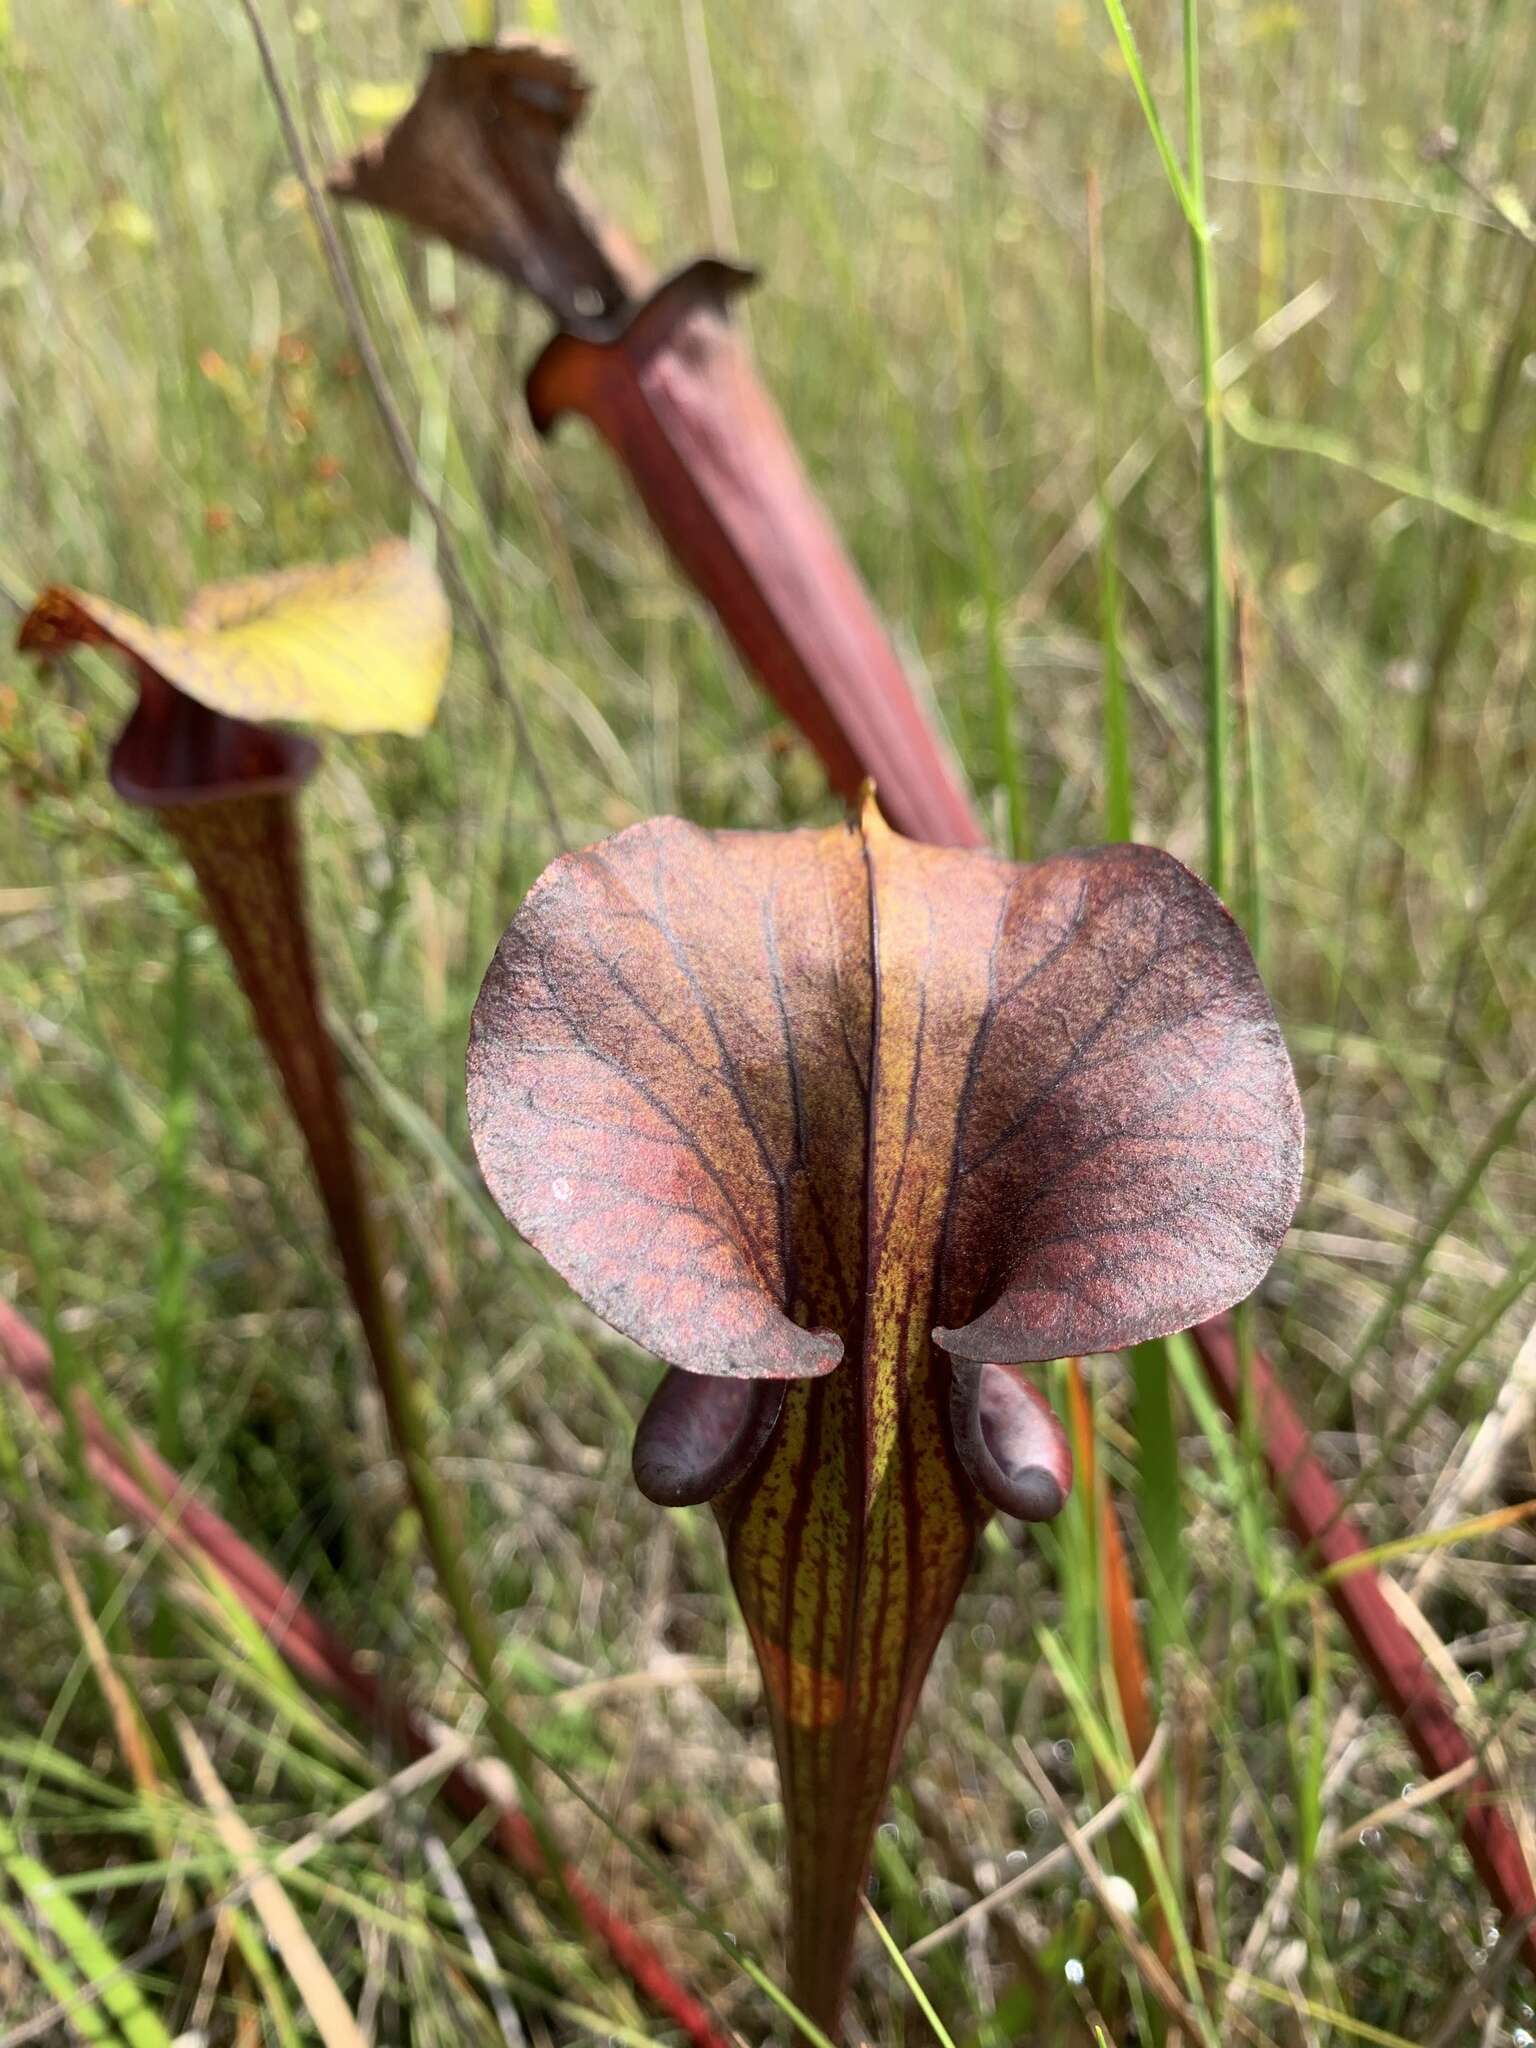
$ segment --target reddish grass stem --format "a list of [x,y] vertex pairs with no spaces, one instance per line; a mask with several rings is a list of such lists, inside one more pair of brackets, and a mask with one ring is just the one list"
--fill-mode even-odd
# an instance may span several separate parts
[[[363,1665],[344,1640],[308,1608],[278,1572],[190,1490],[180,1475],[135,1434],[120,1442],[82,1391],[74,1400],[88,1470],[116,1504],[193,1564],[213,1570],[302,1682],[345,1706],[413,1760],[436,1749],[440,1743],[427,1719]],[[656,1950],[567,1866],[562,1871],[565,1892],[585,1930],[655,2010],[679,2028],[692,2048],[732,2048],[728,2038],[695,1997],[680,1985]],[[472,1767],[460,1765],[445,1776],[440,1793],[467,1822],[492,1814],[490,1838],[506,1861],[533,1884],[550,1874],[536,1832],[526,1816],[486,1788]],[[62,1421],[52,1395],[52,1359],[46,1342],[17,1312],[0,1302],[0,1374],[16,1382],[36,1410],[50,1422]]]
[[[1307,1433],[1286,1398],[1267,1359],[1254,1348],[1242,1356],[1228,1317],[1198,1325],[1191,1334],[1213,1392],[1236,1425],[1250,1407],[1257,1417],[1264,1459],[1290,1526],[1316,1568],[1338,1564],[1367,1550],[1367,1543],[1314,1454]],[[1418,1643],[1393,1608],[1380,1572],[1363,1566],[1329,1582],[1326,1588],[1356,1647],[1431,1779],[1466,1763],[1475,1754]],[[1536,1888],[1518,1837],[1501,1804],[1503,1795],[1485,1774],[1467,1783],[1461,1833],[1478,1874],[1511,1924],[1527,1923],[1525,1954],[1536,1968]]]

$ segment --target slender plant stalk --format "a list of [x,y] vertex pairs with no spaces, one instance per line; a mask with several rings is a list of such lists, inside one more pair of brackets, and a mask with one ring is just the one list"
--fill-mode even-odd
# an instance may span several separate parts
[[1265,967],[1266,921],[1264,875],[1267,830],[1264,785],[1264,754],[1257,688],[1257,626],[1252,605],[1245,589],[1238,589],[1236,631],[1237,660],[1235,677],[1242,763],[1243,831],[1243,883],[1238,903],[1248,942],[1262,974]]
[[[1094,417],[1095,483],[1099,524],[1099,568],[1106,840],[1130,841],[1134,828],[1128,709],[1123,658],[1115,512],[1108,486],[1110,468],[1101,193],[1097,174],[1089,171],[1085,193],[1088,242],[1090,359]],[[1133,1349],[1134,1425],[1140,1454],[1142,1529],[1152,1569],[1155,1654],[1183,1632],[1184,1571],[1175,1430],[1161,1345],[1149,1344]],[[1106,1487],[1101,1505],[1093,1499],[1092,1406],[1076,1360],[1069,1367],[1073,1414],[1090,1447],[1084,1485],[1090,1548],[1096,1548],[1103,1611],[1108,1623],[1120,1716],[1139,1759],[1151,1739],[1147,1659],[1134,1606],[1134,1586]],[[1101,1525],[1101,1541],[1093,1545],[1094,1521]]]
[[903,1952],[866,1896],[861,1902],[866,1919],[874,1930],[898,1974],[916,2003],[940,2048],[956,2048],[951,2037],[943,2026],[935,2009],[923,1990]]
[[1094,418],[1095,484],[1099,525],[1098,564],[1101,632],[1103,745],[1105,786],[1105,836],[1110,842],[1131,841],[1134,829],[1128,707],[1123,658],[1115,508],[1109,489],[1110,470],[1107,409],[1108,388],[1105,331],[1105,303],[1101,192],[1097,173],[1089,170],[1086,191],[1090,333],[1090,360]]
[[1003,610],[974,376],[975,368],[970,319],[963,286],[957,283],[952,295],[956,324],[964,338],[965,357],[964,379],[957,406],[965,480],[967,519],[983,617],[986,664],[993,717],[994,751],[1007,806],[1008,850],[1014,859],[1029,859],[1031,848],[1030,819],[1023,761],[1017,733],[1013,681],[1007,665],[1003,639]]
[[[1231,606],[1227,575],[1227,523],[1223,410],[1218,378],[1219,330],[1213,236],[1205,202],[1198,0],[1182,0],[1186,148],[1182,169],[1154,99],[1122,0],[1105,0],[1106,10],[1171,189],[1183,213],[1190,237],[1202,414],[1203,551],[1205,574],[1205,775],[1206,879],[1219,894],[1227,893],[1231,838]],[[1177,1464],[1163,1465],[1178,1437],[1172,1403],[1172,1378],[1165,1356],[1153,1361],[1149,1346],[1133,1361],[1136,1389],[1136,1429],[1143,1451],[1144,1507],[1163,1585],[1161,1622],[1182,1631],[1183,1533],[1177,1497],[1167,1483]],[[1097,206],[1090,197],[1090,273],[1097,239]],[[1124,813],[1116,812],[1109,823],[1113,835]],[[1102,380],[1095,346],[1095,388]],[[1163,1447],[1160,1457],[1148,1456],[1153,1444]],[[1106,747],[1111,744],[1106,700]]]
[[[1250,634],[1240,642],[1237,674],[1233,673],[1234,623],[1228,568],[1225,421],[1217,371],[1220,341],[1213,229],[1206,209],[1198,0],[1182,0],[1187,180],[1203,425],[1202,462],[1206,588],[1206,796],[1207,870],[1212,886],[1222,894],[1239,889],[1233,858],[1233,682],[1242,684],[1244,840],[1241,894],[1235,898],[1257,960],[1263,940],[1262,804],[1257,717],[1249,665]],[[1253,1470],[1259,1470],[1264,1430],[1254,1390],[1254,1304],[1245,1301],[1231,1317],[1242,1389],[1240,1428]],[[1298,1730],[1295,1674],[1278,1612],[1271,1613],[1275,1677],[1299,1801],[1303,1802],[1306,1772]],[[1303,1846],[1304,1898],[1316,1927],[1319,1902],[1311,1877],[1310,1855]],[[1165,1345],[1164,1383],[1170,1402],[1174,1375]]]
[[[1099,518],[1099,560],[1106,838],[1113,842],[1132,839],[1134,827],[1128,708],[1123,660],[1115,514],[1108,489],[1109,455],[1102,206],[1098,177],[1090,171],[1086,194],[1088,250],[1091,380],[1093,393],[1096,489]],[[1137,1346],[1130,1355],[1133,1390],[1133,1425],[1138,1446],[1140,1478],[1139,1508],[1152,1600],[1151,1650],[1157,1663],[1172,1644],[1184,1641],[1187,1574],[1179,1484],[1178,1436],[1168,1361],[1161,1342]],[[1136,1715],[1126,1710],[1122,1683],[1122,1706],[1129,1726],[1136,1726]],[[1167,1784],[1177,1790],[1173,1773],[1168,1773]]]
[[1183,0],[1183,25],[1186,127],[1186,183],[1190,201],[1190,233],[1199,351],[1199,372],[1203,425],[1202,458],[1206,592],[1206,879],[1219,895],[1226,893],[1230,838],[1231,609],[1226,570],[1227,536],[1224,429],[1218,374],[1219,328],[1212,228],[1205,207],[1198,0]]
[[184,921],[177,928],[171,972],[171,1019],[162,1132],[158,1159],[161,1211],[161,1227],[156,1285],[155,1332],[159,1364],[156,1439],[161,1454],[173,1465],[185,1459],[185,1404],[188,1364],[186,1337],[189,1255],[186,1216],[187,1160],[196,1104],[191,1078],[192,1015],[191,1004],[191,933]]
[[1218,377],[1219,329],[1212,229],[1205,206],[1198,0],[1182,0],[1187,162],[1182,169],[1151,90],[1123,0],[1104,0],[1105,8],[1165,174],[1186,221],[1191,244],[1202,411],[1203,550],[1206,581],[1205,654],[1205,697],[1206,879],[1218,894],[1226,894],[1230,844],[1231,648],[1231,606],[1226,574],[1225,423]]

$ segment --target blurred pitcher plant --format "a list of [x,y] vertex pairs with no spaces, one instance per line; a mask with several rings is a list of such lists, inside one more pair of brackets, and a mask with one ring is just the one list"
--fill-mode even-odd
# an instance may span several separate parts
[[44,591],[21,626],[19,646],[46,659],[82,644],[108,649],[124,659],[140,694],[111,754],[110,780],[122,800],[152,809],[187,859],[230,958],[303,1138],[357,1314],[375,1362],[399,1350],[331,1034],[324,1020],[306,905],[297,798],[320,759],[315,743],[284,728],[291,721],[344,732],[424,732],[434,717],[448,665],[451,631],[447,602],[431,566],[403,542],[389,541],[357,560],[210,585],[195,598],[180,627],[157,627],[107,599],[65,586]]
[[1126,845],[1019,866],[983,853],[922,846],[893,834],[869,797],[856,827],[780,834],[709,833],[669,820],[641,825],[547,869],[502,940],[475,1009],[468,1062],[471,1131],[486,1182],[505,1213],[601,1317],[669,1363],[636,1437],[633,1468],[642,1492],[666,1505],[712,1501],[762,1673],[780,1766],[791,1866],[791,1989],[814,2021],[836,2029],[872,1837],[927,1669],[992,1510],[1040,1521],[1060,1510],[1072,1479],[1066,1441],[1049,1405],[1019,1366],[1159,1337],[1227,1307],[1258,1284],[1286,1231],[1299,1191],[1302,1116],[1284,1043],[1242,934],[1212,893],[1168,854]]
[[494,1702],[494,1642],[464,1567],[458,1517],[434,1471],[419,1395],[389,1294],[332,1035],[325,1020],[306,906],[297,795],[319,761],[315,744],[274,722],[301,720],[340,732],[421,733],[434,718],[451,655],[451,618],[432,565],[403,542],[391,540],[350,562],[289,570],[208,587],[196,597],[181,627],[160,628],[107,600],[66,586],[47,589],[22,624],[19,646],[44,658],[80,644],[104,647],[126,659],[139,699],[111,754],[111,780],[122,799],[154,810],[191,865],[299,1127],[370,1358],[390,1431],[438,1578],[492,1701],[491,1726],[506,1759],[526,1782],[526,1754]]
[[566,140],[582,115],[590,90],[569,54],[548,44],[512,39],[501,45],[436,52],[418,99],[393,131],[331,176],[335,195],[389,211],[471,255],[538,299],[558,325],[527,379],[530,414],[542,434],[569,412],[587,417],[613,449],[663,540],[717,615],[745,664],[815,747],[836,790],[851,802],[867,776],[876,780],[883,808],[899,830],[935,844],[977,844],[978,832],[961,780],[916,697],[866,590],[805,474],[778,410],[756,375],[729,310],[754,273],[711,256],[689,264],[658,284],[625,236],[597,214],[562,166]]

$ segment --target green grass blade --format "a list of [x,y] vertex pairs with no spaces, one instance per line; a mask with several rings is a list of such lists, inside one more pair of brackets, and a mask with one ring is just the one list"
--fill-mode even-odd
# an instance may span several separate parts
[[1227,890],[1231,820],[1230,767],[1231,732],[1231,611],[1227,569],[1227,511],[1223,412],[1218,373],[1220,351],[1216,276],[1211,235],[1205,211],[1198,0],[1184,0],[1183,19],[1190,240],[1195,292],[1202,420],[1202,475],[1204,510],[1206,733],[1206,879],[1219,895]]
[[1263,417],[1242,400],[1228,397],[1227,417],[1232,430],[1243,440],[1274,451],[1312,457],[1365,478],[1397,496],[1418,502],[1521,547],[1536,547],[1536,520],[1509,514],[1453,486],[1440,484],[1412,466],[1368,455],[1344,437],[1326,429]]
[[171,1010],[162,1129],[157,1160],[161,1213],[156,1275],[155,1337],[159,1368],[157,1392],[157,1447],[168,1462],[178,1466],[185,1462],[186,1448],[184,1410],[189,1367],[187,1339],[188,1281],[191,1254],[187,1228],[187,1164],[197,1103],[192,1077],[192,933],[184,923],[177,928],[171,971]]
[[116,2024],[128,2048],[171,2048],[171,2037],[131,1979],[118,1973],[117,1960],[104,1937],[72,1900],[58,1891],[46,1866],[22,1848],[6,1818],[0,1814],[0,1868],[65,1951],[74,1970],[87,1981],[110,1978],[101,1988],[101,2002]]
[[870,1901],[866,1896],[861,1902],[865,1916],[875,1931],[899,1975],[914,1999],[941,2048],[955,2048],[955,2044],[943,2025],[901,1950]]
[[1133,1410],[1139,1469],[1138,1509],[1146,1553],[1147,1581],[1151,1599],[1150,1641],[1155,1675],[1167,1650],[1187,1640],[1186,1614],[1189,1574],[1185,1538],[1185,1519],[1180,1494],[1179,1436],[1174,1406],[1174,1384],[1165,1343],[1158,1341],[1137,1346],[1130,1355],[1134,1397]]
[[1090,360],[1094,421],[1095,483],[1100,535],[1098,553],[1101,649],[1103,666],[1102,705],[1105,796],[1105,838],[1112,842],[1130,841],[1134,829],[1128,705],[1121,639],[1121,612],[1117,550],[1116,512],[1109,486],[1110,467],[1107,419],[1107,381],[1101,198],[1098,177],[1090,171],[1086,196],[1090,330]]
[[1133,30],[1121,0],[1105,0],[1105,7],[1128,74],[1144,115],[1148,129],[1168,181],[1192,230],[1199,231],[1202,224],[1193,193],[1179,164],[1148,83]]
[[108,2044],[108,2048],[121,2048],[121,2036],[111,2028],[92,2004],[80,2002],[80,1984],[65,1965],[49,1953],[21,1916],[0,1900],[0,1935],[31,1970],[55,2005],[69,2008],[70,2023],[77,2037],[87,2042]]

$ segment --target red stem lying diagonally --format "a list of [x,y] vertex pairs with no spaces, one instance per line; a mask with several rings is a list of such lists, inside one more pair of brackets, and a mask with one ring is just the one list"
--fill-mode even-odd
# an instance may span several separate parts
[[[1261,1353],[1241,1355],[1228,1317],[1196,1325],[1192,1335],[1211,1386],[1234,1423],[1241,1422],[1250,1405],[1257,1418],[1265,1462],[1293,1532],[1319,1566],[1337,1565],[1367,1550],[1366,1541],[1313,1452],[1309,1438]],[[1379,1572],[1363,1566],[1329,1582],[1328,1591],[1357,1648],[1431,1779],[1471,1760],[1474,1753],[1419,1646],[1392,1606]],[[1525,1954],[1536,1968],[1536,1886],[1516,1833],[1500,1804],[1501,1794],[1485,1774],[1467,1784],[1461,1822],[1462,1837],[1479,1875],[1511,1924],[1527,1923]]]
[[[89,1470],[120,1507],[194,1563],[214,1570],[302,1682],[340,1702],[414,1760],[440,1746],[428,1721],[363,1665],[340,1636],[306,1607],[277,1571],[190,1490],[178,1474],[135,1434],[120,1443],[86,1396],[78,1394],[76,1412]],[[692,2048],[731,2048],[727,2036],[694,1997],[678,1983],[656,1950],[567,1867],[563,1873],[565,1891],[587,1932],[655,2010],[680,2029]],[[534,1830],[525,1816],[485,1787],[471,1766],[458,1766],[444,1777],[441,1794],[466,1821],[492,1813],[491,1838],[505,1859],[531,1883],[546,1876],[546,1864]],[[0,1376],[13,1378],[42,1417],[56,1422],[51,1354],[42,1337],[16,1312],[0,1301]]]

